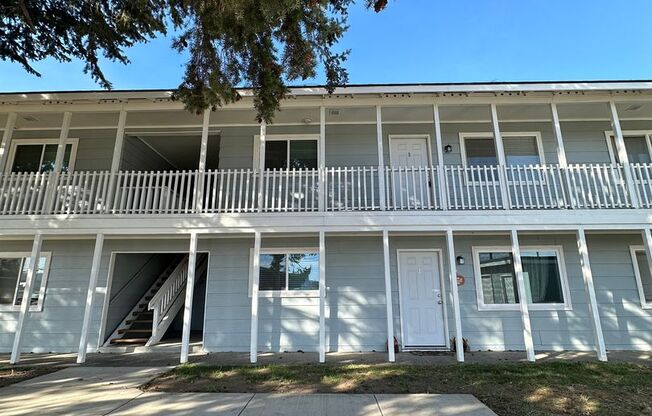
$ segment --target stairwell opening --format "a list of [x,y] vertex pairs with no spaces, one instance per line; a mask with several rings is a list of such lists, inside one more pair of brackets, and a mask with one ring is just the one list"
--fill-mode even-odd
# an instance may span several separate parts
[[[132,252],[128,253],[114,253],[108,305],[106,313],[104,344],[104,348],[121,347],[129,348],[162,346],[180,343],[183,324],[183,314],[188,273],[188,254],[183,252],[173,253]],[[191,343],[202,343],[203,331],[208,253],[197,253],[191,327]]]

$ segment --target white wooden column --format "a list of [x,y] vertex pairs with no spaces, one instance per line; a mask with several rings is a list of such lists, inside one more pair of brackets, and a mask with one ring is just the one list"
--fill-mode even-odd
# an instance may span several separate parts
[[13,112],[8,114],[2,137],[2,141],[0,143],[0,174],[5,172],[9,150],[11,140],[15,126],[17,117],[17,112]]
[[111,211],[113,208],[113,201],[116,189],[116,183],[122,157],[122,152],[124,140],[124,136],[127,114],[123,107],[119,114],[118,122],[112,158],[107,199],[105,203],[105,211]]
[[464,350],[460,308],[459,295],[457,281],[456,258],[455,253],[453,231],[449,228],[446,233],[449,269],[449,278],[453,301],[453,311],[455,324],[456,342],[456,357],[458,362],[464,362]]
[[208,135],[210,116],[210,108],[205,110],[204,109],[202,128],[200,150],[197,179],[195,183],[195,191],[196,199],[195,207],[196,213],[201,213],[203,207],[206,164],[208,145]]
[[495,146],[498,163],[501,197],[503,204],[503,208],[508,210],[511,208],[510,205],[509,195],[507,186],[506,165],[507,167],[505,156],[502,135],[500,129],[497,111],[496,104],[491,104],[490,106]]
[[326,287],[326,267],[325,244],[325,232],[320,230],[319,235],[319,362],[321,363],[325,362],[326,345],[325,328],[325,319]]
[[38,270],[38,265],[40,257],[42,242],[42,234],[37,233],[34,238],[28,266],[25,284],[23,291],[18,318],[10,360],[10,364],[15,364],[19,362],[20,358],[22,339],[22,334],[23,328],[28,318],[35,276]]
[[624,172],[633,207],[637,208],[640,206],[636,187],[633,178],[632,170],[630,165],[622,131],[616,105],[614,101],[610,101],[609,104],[612,128],[614,133],[614,137],[619,161],[624,167]]
[[380,205],[381,210],[386,210],[386,194],[385,173],[385,169],[383,145],[382,115],[382,110],[380,105],[376,105],[376,119],[377,141],[378,163],[378,178]]
[[[441,131],[440,114],[438,104],[434,104],[433,107],[434,122],[436,146],[437,150],[437,163],[438,169],[437,182],[439,190],[439,198],[442,210],[447,210],[448,208],[445,165],[443,154],[443,143]],[[433,187],[435,183],[433,180]]]
[[318,208],[320,212],[325,211],[326,203],[326,196],[327,192],[326,185],[325,159],[326,151],[326,123],[325,116],[326,112],[324,106],[320,106],[320,126],[319,149],[318,155],[319,167],[319,183]]
[[71,112],[64,112],[57,149],[55,160],[54,168],[50,175],[47,188],[45,209],[47,214],[52,211],[54,202],[58,179],[62,169],[65,153],[66,144],[68,137],[69,130],[72,114]]
[[600,361],[607,361],[607,356],[606,349],[599,313],[592,274],[584,228],[580,226],[577,231],[577,244],[580,257],[580,262],[588,300],[587,302],[592,319],[597,356]]
[[93,309],[93,305],[101,263],[104,235],[100,233],[97,233],[96,238],[88,288],[87,293],[79,346],[77,358],[77,363],[84,363],[86,360],[88,337],[89,330],[91,322]]
[[183,320],[182,341],[180,359],[180,363],[188,363],[190,336],[191,329],[192,309],[195,282],[198,234],[194,232],[190,234],[190,238],[188,264],[186,283]]
[[265,156],[266,134],[266,125],[265,121],[260,122],[259,145],[259,149],[258,166],[253,168],[257,168],[259,171],[258,196],[257,200],[258,206],[258,212],[262,212],[264,203],[263,195],[264,189],[264,180],[265,176],[264,172],[265,164]]
[[393,302],[391,284],[390,262],[389,239],[389,235],[387,230],[383,230],[383,243],[384,265],[385,290],[386,298],[387,331],[388,362],[395,362],[394,340],[393,317]]
[[258,335],[258,317],[259,289],[260,267],[261,235],[260,231],[256,231],[255,234],[253,256],[252,284],[251,297],[251,324],[250,347],[250,363],[257,363]]
[[571,208],[576,208],[576,202],[569,174],[566,154],[563,139],[562,131],[556,103],[551,103],[550,105],[551,109],[553,130],[556,141],[556,147],[558,163],[563,172],[570,205]]
[[533,342],[531,325],[528,306],[528,300],[526,291],[519,243],[517,229],[511,229],[511,236],[513,263],[515,273],[517,282],[517,287],[519,299],[519,304],[523,328],[524,341],[528,360],[534,363],[535,359],[535,354]]
[[644,244],[648,266],[650,271],[650,275],[652,276],[652,236],[651,232],[650,227],[646,227],[642,232],[642,236]]

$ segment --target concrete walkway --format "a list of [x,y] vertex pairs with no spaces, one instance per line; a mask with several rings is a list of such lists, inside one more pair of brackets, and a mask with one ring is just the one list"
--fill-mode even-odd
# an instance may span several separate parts
[[0,389],[0,407],[2,415],[68,415],[165,415],[268,416],[324,416],[328,415],[411,416],[489,416],[496,415],[473,396],[460,394],[448,395],[318,394],[305,395],[273,394],[176,393],[146,393],[137,388],[170,367],[71,367]]

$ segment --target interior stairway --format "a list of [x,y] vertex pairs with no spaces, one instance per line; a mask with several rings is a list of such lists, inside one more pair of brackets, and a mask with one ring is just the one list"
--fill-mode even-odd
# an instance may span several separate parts
[[[181,255],[176,258],[161,274],[154,282],[107,340],[104,346],[141,346],[151,342],[154,331],[154,310],[150,309],[150,302],[165,284],[170,276],[183,270],[184,266],[187,270],[188,255]],[[204,254],[197,256],[196,279],[196,283],[206,270],[207,266],[208,256]],[[183,304],[183,299],[185,295],[185,281],[183,287],[179,287],[174,294],[175,297],[181,297],[175,302]],[[164,329],[165,331],[171,322],[168,323]],[[172,313],[179,312],[173,310]]]

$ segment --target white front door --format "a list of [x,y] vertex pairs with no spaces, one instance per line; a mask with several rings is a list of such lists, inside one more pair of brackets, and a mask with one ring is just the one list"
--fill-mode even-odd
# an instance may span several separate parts
[[428,149],[426,136],[421,138],[393,138],[391,141],[391,167],[395,170],[392,176],[393,188],[390,192],[390,197],[394,202],[394,206],[400,209],[410,209],[420,207],[426,205],[430,197],[429,192],[430,173],[425,168],[429,166]]
[[443,294],[441,288],[439,256],[437,252],[431,251],[399,251],[399,281],[401,294],[402,330],[404,347],[437,347],[446,345],[444,326]]

